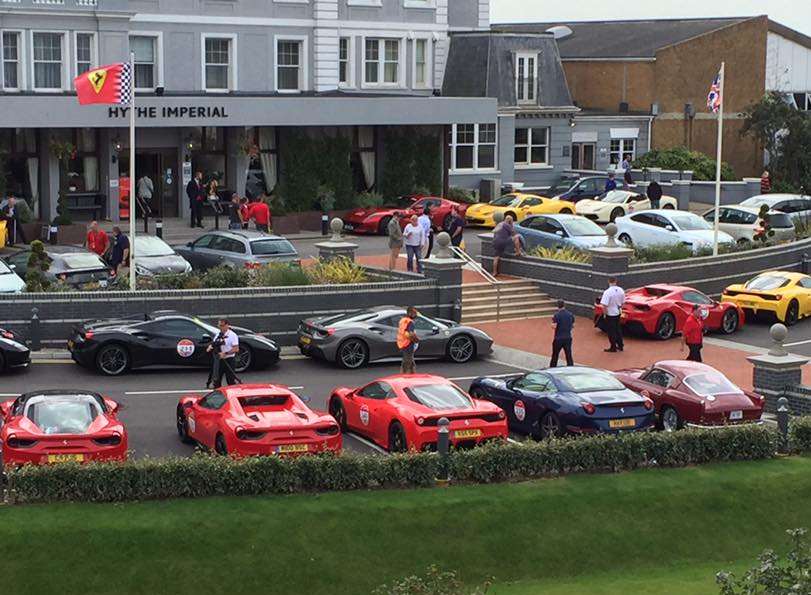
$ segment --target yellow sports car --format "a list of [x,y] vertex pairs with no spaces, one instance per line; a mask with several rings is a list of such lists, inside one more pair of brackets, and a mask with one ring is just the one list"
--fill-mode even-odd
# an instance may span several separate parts
[[771,271],[758,275],[744,284],[729,285],[723,292],[722,301],[735,303],[745,310],[756,314],[763,311],[772,313],[782,322],[789,326],[794,324],[800,319],[811,315],[811,276],[799,273],[782,271]]
[[564,214],[572,214],[576,211],[574,203],[562,200],[546,198],[531,194],[515,193],[509,193],[489,203],[477,203],[470,206],[466,212],[466,221],[468,225],[488,227],[495,227],[494,213],[500,212],[506,215],[512,215],[515,222],[521,221],[530,215],[563,213]]

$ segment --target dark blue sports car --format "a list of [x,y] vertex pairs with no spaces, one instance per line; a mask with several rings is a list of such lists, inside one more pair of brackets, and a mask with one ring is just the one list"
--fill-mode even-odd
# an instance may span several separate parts
[[575,366],[541,370],[510,378],[478,378],[472,382],[469,392],[474,398],[488,400],[498,405],[506,412],[510,430],[518,433],[529,434],[537,439],[562,436],[568,433],[581,434],[609,433],[644,430],[654,427],[655,417],[653,401],[628,389],[611,374],[603,370],[585,367]]

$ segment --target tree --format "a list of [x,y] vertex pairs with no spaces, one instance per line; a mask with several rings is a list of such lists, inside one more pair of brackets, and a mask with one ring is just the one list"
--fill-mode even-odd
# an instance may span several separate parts
[[[57,206],[57,216],[54,220],[54,224],[59,225],[70,225],[72,221],[69,214],[66,201],[66,195],[70,164],[71,160],[76,159],[77,147],[68,141],[61,142],[56,140],[51,140],[49,148],[52,155],[59,161],[60,167],[60,188]],[[133,180],[130,185],[134,184]]]
[[47,290],[51,284],[45,274],[48,270],[52,261],[45,251],[43,241],[36,240],[31,243],[31,253],[27,265],[27,269],[25,277],[27,292],[42,292]]
[[[705,154],[697,151],[691,151],[685,147],[678,147],[666,149],[655,149],[638,158],[633,164],[633,168],[658,168],[666,170],[685,171],[693,171],[693,179],[699,181],[710,181],[716,179],[716,161]],[[731,181],[736,179],[735,172],[726,162],[722,162],[721,175],[723,181]]]

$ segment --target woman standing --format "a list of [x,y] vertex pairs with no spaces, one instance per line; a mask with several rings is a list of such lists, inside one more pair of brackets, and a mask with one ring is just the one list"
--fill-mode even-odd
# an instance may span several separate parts
[[389,221],[387,230],[388,234],[390,252],[389,265],[389,270],[395,270],[397,261],[398,258],[403,245],[403,232],[400,221],[401,216],[401,212],[395,212],[393,216]]
[[507,215],[495,228],[493,234],[493,244],[495,255],[493,265],[493,275],[498,277],[499,273],[500,261],[510,246],[513,245],[516,257],[522,255],[520,239],[514,228],[513,219],[511,215]]

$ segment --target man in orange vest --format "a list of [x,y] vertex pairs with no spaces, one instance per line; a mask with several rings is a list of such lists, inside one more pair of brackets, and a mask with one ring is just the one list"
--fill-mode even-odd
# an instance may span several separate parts
[[397,338],[397,347],[401,351],[402,355],[401,374],[415,374],[416,370],[414,356],[419,340],[415,331],[414,322],[418,314],[415,307],[411,306],[406,309],[406,314],[399,322]]

